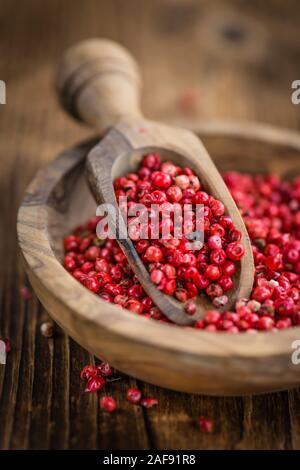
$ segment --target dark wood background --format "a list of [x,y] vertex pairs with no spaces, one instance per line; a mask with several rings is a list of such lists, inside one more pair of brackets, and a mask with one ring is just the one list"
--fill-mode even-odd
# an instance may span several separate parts
[[[108,37],[121,42],[134,53],[141,65],[145,83],[143,101],[146,114],[152,117],[191,123],[200,118],[226,118],[258,120],[296,129],[300,127],[300,108],[291,104],[291,81],[300,78],[300,42],[299,38],[300,8],[298,1],[264,1],[122,0],[24,0],[2,0],[0,11],[0,78],[7,83],[7,105],[0,105],[1,134],[0,187],[1,240],[0,285],[1,304],[0,337],[10,337],[12,347],[6,366],[0,366],[0,448],[5,449],[84,449],[88,448],[159,449],[209,448],[220,449],[300,449],[300,390],[263,396],[232,398],[214,398],[177,393],[139,383],[145,394],[158,397],[159,407],[148,410],[128,405],[124,397],[126,389],[137,382],[126,375],[106,388],[116,398],[121,410],[111,416],[100,411],[97,395],[83,394],[84,385],[79,378],[81,368],[93,359],[60,330],[53,339],[48,340],[40,335],[40,324],[48,316],[35,297],[26,303],[20,298],[19,291],[26,281],[17,247],[15,230],[16,212],[26,186],[38,168],[66,147],[89,135],[90,131],[71,121],[60,109],[53,90],[54,69],[57,60],[64,49],[78,40],[93,36]],[[213,435],[201,434],[194,422],[199,414],[209,415],[216,425]]]

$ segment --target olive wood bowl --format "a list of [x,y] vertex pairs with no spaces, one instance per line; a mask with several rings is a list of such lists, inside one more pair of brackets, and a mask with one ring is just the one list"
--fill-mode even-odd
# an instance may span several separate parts
[[[19,241],[29,279],[39,299],[49,313],[62,329],[89,351],[123,372],[150,383],[180,391],[218,395],[235,395],[261,393],[295,387],[300,384],[300,365],[292,364],[293,342],[300,339],[300,327],[274,332],[267,332],[230,334],[221,332],[213,333],[161,323],[138,315],[105,302],[82,286],[62,267],[63,249],[62,239],[78,225],[94,215],[96,207],[84,177],[84,161],[88,151],[96,144],[96,138],[65,151],[52,162],[40,170],[29,186],[19,211],[17,228]],[[193,126],[193,130],[200,136],[220,171],[237,170],[254,173],[272,171],[289,178],[300,175],[300,136],[296,133],[256,124],[249,124],[213,122]]]

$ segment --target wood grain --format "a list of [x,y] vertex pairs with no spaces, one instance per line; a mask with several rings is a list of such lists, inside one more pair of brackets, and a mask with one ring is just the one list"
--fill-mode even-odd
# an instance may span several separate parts
[[[109,37],[121,42],[133,52],[141,64],[145,80],[143,106],[147,115],[156,118],[194,124],[196,119],[223,118],[254,119],[300,130],[300,109],[290,102],[290,83],[300,75],[299,65],[300,47],[298,39],[300,18],[298,2],[263,2],[220,1],[215,5],[208,1],[153,0],[149,2],[105,0],[87,0],[76,9],[71,1],[28,1],[3,0],[0,15],[0,75],[7,84],[7,104],[0,107],[1,142],[0,199],[0,248],[2,261],[0,271],[0,334],[11,338],[12,350],[5,369],[0,365],[0,448],[33,448],[39,434],[38,448],[69,448],[76,438],[82,443],[87,437],[91,446],[123,448],[127,446],[128,431],[127,414],[136,412],[130,408],[118,415],[116,423],[102,430],[103,415],[99,413],[96,426],[87,431],[84,425],[73,430],[70,424],[87,415],[86,405],[90,398],[83,394],[76,413],[73,407],[70,415],[70,402],[79,398],[78,377],[81,367],[91,359],[76,345],[70,350],[69,341],[60,331],[53,342],[53,381],[51,401],[51,417],[47,413],[46,426],[51,429],[50,439],[38,428],[33,438],[32,417],[33,383],[36,391],[45,379],[36,368],[38,359],[46,355],[49,347],[47,340],[36,343],[41,310],[34,298],[25,305],[19,298],[19,288],[26,282],[16,247],[15,227],[16,211],[26,186],[42,163],[51,160],[60,151],[87,136],[87,130],[71,122],[60,110],[53,94],[53,65],[63,50],[78,40],[93,36]],[[195,446],[203,448],[300,448],[300,390],[252,398],[210,398],[170,392],[143,384],[146,395],[159,396],[159,408],[133,416],[134,431],[130,436],[131,448],[186,448]],[[198,414],[207,414],[215,419],[216,427],[213,437],[199,434],[195,426],[195,419]],[[222,28],[242,23],[245,40],[229,40]],[[178,104],[188,88],[198,95],[196,110]],[[111,390],[122,405],[124,388],[136,382],[123,376],[121,380]],[[70,352],[78,355],[71,376],[69,370]],[[94,420],[94,409],[89,407],[90,420]]]

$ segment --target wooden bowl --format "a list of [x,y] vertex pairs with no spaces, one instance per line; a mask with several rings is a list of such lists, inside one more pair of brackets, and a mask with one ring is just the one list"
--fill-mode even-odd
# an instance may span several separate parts
[[[291,388],[300,384],[300,366],[292,364],[293,342],[300,339],[300,327],[276,332],[241,333],[236,335],[221,332],[212,333],[159,323],[118,308],[101,300],[76,281],[64,268],[61,263],[63,255],[62,239],[78,224],[85,221],[95,213],[95,206],[86,184],[84,176],[84,160],[88,150],[95,144],[95,140],[78,145],[64,152],[38,173],[28,188],[18,214],[18,237],[30,281],[39,299],[53,318],[68,334],[89,351],[121,371],[150,383],[181,391],[219,395],[251,394]],[[300,173],[300,136],[294,133],[254,124],[225,125],[220,122],[209,125],[199,125],[197,131],[221,171],[232,169],[253,172],[274,171],[289,178]]]

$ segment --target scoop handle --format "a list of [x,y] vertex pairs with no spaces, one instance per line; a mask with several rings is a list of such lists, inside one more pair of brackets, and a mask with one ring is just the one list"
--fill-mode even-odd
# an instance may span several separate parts
[[65,52],[58,67],[56,85],[60,100],[65,110],[75,118],[93,127],[101,133],[121,120],[141,117],[140,102],[141,77],[139,68],[135,60],[127,50],[115,42],[105,39],[88,39],[73,46]]

